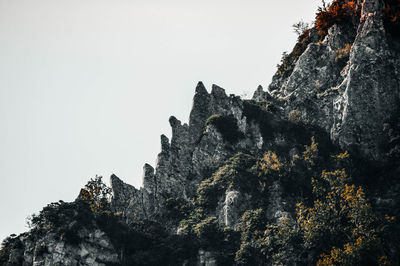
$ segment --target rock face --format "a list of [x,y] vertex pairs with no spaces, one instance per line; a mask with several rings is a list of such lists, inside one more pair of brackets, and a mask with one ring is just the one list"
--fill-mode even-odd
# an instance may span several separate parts
[[[359,21],[351,25],[333,25],[323,40],[319,40],[316,28],[309,30],[307,38],[309,43],[306,49],[298,58],[290,75],[275,75],[269,88],[265,91],[259,85],[252,99],[259,102],[267,109],[271,109],[278,116],[285,117],[290,120],[301,121],[324,129],[333,141],[345,149],[359,152],[366,158],[381,161],[386,161],[385,153],[386,141],[383,136],[384,124],[398,112],[400,100],[400,51],[396,43],[385,30],[383,23],[381,2],[377,0],[358,1],[360,13]],[[238,151],[243,150],[256,152],[272,146],[287,144],[288,140],[284,139],[281,134],[273,133],[268,137],[262,135],[262,127],[245,113],[245,101],[233,95],[227,96],[222,88],[213,85],[210,94],[200,81],[196,88],[188,125],[183,123],[173,116],[169,120],[172,130],[171,142],[166,136],[161,135],[161,152],[158,154],[156,168],[146,164],[144,168],[143,187],[136,189],[111,178],[114,193],[113,204],[116,211],[121,211],[129,222],[138,217],[151,219],[156,218],[166,199],[173,197],[182,197],[189,201],[202,180],[206,178],[226,160]],[[233,117],[243,137],[234,143],[229,143],[214,125],[206,123],[207,119],[214,114]],[[231,223],[226,215],[221,221]],[[289,152],[296,152],[296,148]]]
[[361,13],[361,21],[350,54],[349,65],[347,75],[345,79],[338,89],[342,94],[337,96],[334,101],[334,112],[335,116],[334,125],[332,129],[332,137],[338,140],[342,146],[349,146],[354,144],[360,148],[363,152],[375,159],[379,159],[383,156],[380,148],[383,144],[382,141],[383,121],[394,114],[399,105],[400,93],[399,81],[400,77],[399,73],[398,54],[396,54],[389,49],[389,41],[383,25],[382,16],[382,6],[380,1],[366,1],[363,6]]
[[21,248],[12,250],[9,259],[11,265],[35,266],[78,265],[90,265],[103,266],[113,264],[118,264],[119,260],[117,252],[114,248],[109,239],[102,230],[83,230],[78,233],[84,241],[80,241],[79,245],[69,243],[59,239],[57,235],[53,233],[48,233],[37,239],[33,234],[28,233],[22,235],[12,240]]
[[[381,0],[368,0],[357,3],[360,11],[360,20],[354,24],[354,28],[348,25],[333,25],[322,42],[318,41],[311,42],[304,53],[298,58],[293,71],[288,77],[282,78],[276,74],[268,91],[257,90],[252,98],[256,100],[270,101],[272,99],[284,109],[284,113],[287,117],[296,112],[300,115],[302,120],[307,121],[322,127],[331,135],[332,140],[339,144],[344,148],[358,150],[367,157],[377,160],[385,160],[383,148],[385,144],[382,136],[383,124],[398,111],[400,96],[399,51],[397,42],[385,31],[382,14],[383,4]],[[311,30],[309,39],[315,40],[316,30]],[[347,54],[343,54],[346,46],[350,48]]]
[[[144,167],[143,188],[137,189],[124,183],[115,176],[111,177],[111,184],[114,192],[113,203],[115,210],[123,213],[128,222],[138,217],[151,219],[156,217],[160,208],[167,198],[180,197],[190,200],[202,180],[207,177],[225,161],[240,149],[256,149],[262,147],[263,141],[257,125],[248,122],[243,113],[243,101],[238,97],[233,95],[227,96],[223,88],[213,85],[211,93],[208,93],[203,84],[199,81],[193,101],[193,107],[190,114],[189,125],[183,124],[176,118],[172,116],[169,121],[172,129],[172,137],[171,142],[165,135],[161,135],[161,151],[158,155],[155,169],[147,163]],[[239,132],[245,137],[234,143],[225,140],[223,136],[213,124],[206,125],[206,121],[212,114],[217,114],[231,117],[237,125]]]
[[239,214],[241,213],[240,209],[243,208],[244,205],[240,197],[241,197],[240,192],[236,191],[227,191],[223,209],[223,218],[225,226],[230,227],[231,227],[235,224],[238,219]]

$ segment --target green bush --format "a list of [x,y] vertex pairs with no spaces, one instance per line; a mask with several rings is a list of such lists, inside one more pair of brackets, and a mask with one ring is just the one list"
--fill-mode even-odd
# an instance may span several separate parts
[[242,153],[238,153],[232,157],[209,178],[204,180],[199,186],[197,190],[197,203],[208,210],[214,210],[220,197],[224,196],[225,191],[229,189],[247,192],[255,192],[256,188],[254,186],[258,186],[257,177],[252,173],[251,168],[255,163],[255,159],[250,155]]
[[191,210],[191,208],[188,203],[187,201],[182,198],[167,198],[164,205],[165,215],[164,213],[165,218],[171,220],[176,221],[180,221],[186,218],[189,214]]
[[103,212],[110,212],[109,199],[111,195],[111,188],[106,185],[102,180],[102,176],[96,176],[95,179],[90,179],[83,189],[81,189],[78,199],[85,201],[89,204],[90,208],[94,214],[100,214]]
[[275,224],[268,224],[264,232],[257,234],[260,236],[256,241],[258,247],[263,255],[267,261],[272,261],[274,265],[296,265],[300,258],[302,254],[298,248],[301,244],[302,239],[300,234],[298,225],[292,219],[288,218],[283,218],[279,223]]
[[384,247],[380,238],[380,234],[387,229],[388,224],[382,216],[380,219],[366,198],[365,193],[363,188],[350,183],[350,179],[347,175],[344,169],[331,172],[327,171],[323,171],[320,178],[312,180],[313,187],[313,191],[316,197],[313,206],[307,207],[302,204],[298,204],[297,217],[297,221],[300,226],[305,247],[320,255],[317,265],[367,265],[378,264],[379,257],[387,255]]
[[219,244],[223,239],[223,235],[222,230],[219,225],[218,221],[216,217],[209,217],[201,221],[194,226],[194,232],[196,235],[200,240],[201,244],[203,247],[214,248],[219,246]]

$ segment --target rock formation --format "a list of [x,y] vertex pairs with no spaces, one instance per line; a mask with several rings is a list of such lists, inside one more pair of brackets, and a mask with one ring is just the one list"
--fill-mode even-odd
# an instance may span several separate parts
[[[272,83],[266,92],[257,89],[253,97],[256,100],[268,100],[272,97],[277,100],[287,116],[294,112],[299,111],[302,119],[322,127],[331,134],[331,139],[347,149],[351,148],[357,149],[365,155],[377,160],[385,160],[383,147],[385,141],[382,137],[383,124],[391,117],[397,114],[400,99],[399,50],[390,48],[398,44],[391,35],[386,32],[383,21],[383,1],[359,1],[360,17],[359,22],[354,25],[335,25],[329,29],[327,36],[321,41],[317,41],[317,33],[315,29],[311,30],[309,38],[313,40],[304,52],[298,59],[291,74],[287,77],[282,77],[275,75]],[[343,50],[346,46],[350,48],[347,55],[343,55]],[[340,64],[341,56],[347,60]]]
[[[109,211],[117,215],[122,229],[139,238],[148,239],[151,234],[139,235],[140,225],[144,220],[163,225],[169,236],[197,235],[200,240],[192,241],[194,252],[180,262],[184,265],[232,265],[233,259],[237,265],[307,264],[316,261],[319,255],[310,251],[305,255],[291,242],[284,248],[272,246],[273,236],[265,237],[270,246],[262,251],[250,239],[261,232],[273,232],[279,228],[285,228],[295,235],[291,230],[300,226],[300,222],[295,223],[298,200],[310,203],[317,176],[326,164],[331,168],[338,166],[341,159],[348,158],[348,150],[356,159],[351,171],[361,185],[370,186],[370,181],[362,178],[368,172],[358,168],[357,162],[372,162],[382,167],[375,171],[394,184],[388,188],[376,185],[369,190],[370,200],[377,203],[373,206],[380,210],[390,207],[396,212],[397,195],[400,189],[394,178],[400,171],[396,162],[400,153],[400,122],[399,118],[400,96],[400,40],[389,33],[384,23],[384,0],[360,0],[354,3],[354,15],[345,23],[334,23],[323,37],[315,26],[300,36],[293,52],[286,57],[266,91],[259,85],[251,101],[232,95],[226,95],[225,90],[213,84],[210,94],[201,81],[197,85],[188,124],[182,122],[172,115],[169,120],[172,131],[172,140],[161,134],[161,148],[155,167],[145,163],[143,170],[143,187],[136,188],[111,175],[112,196]],[[73,222],[61,226],[63,238],[57,237],[57,231],[42,232],[47,222],[43,220],[40,228],[10,239],[4,245],[0,258],[7,258],[6,265],[117,265],[126,263],[129,253],[112,241],[118,234],[97,220],[87,227],[79,227],[77,242],[65,240],[69,228],[75,228]],[[268,224],[260,228],[250,223],[258,219]],[[208,240],[218,236],[221,242],[217,248]],[[71,207],[77,216],[81,207],[77,206]],[[262,252],[266,261],[256,261]],[[126,244],[133,253],[138,250]],[[226,228],[222,234],[216,227]],[[147,265],[157,265],[154,261]],[[392,250],[390,254],[399,254]],[[332,156],[336,152],[342,154]]]

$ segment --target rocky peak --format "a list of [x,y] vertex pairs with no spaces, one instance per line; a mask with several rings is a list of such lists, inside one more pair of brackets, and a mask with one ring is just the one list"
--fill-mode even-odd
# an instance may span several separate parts
[[227,97],[227,96],[224,89],[220,87],[217,85],[213,84],[212,86],[211,95],[212,95],[214,99],[223,99]]
[[204,125],[204,121],[209,117],[209,112],[210,96],[207,91],[202,82],[199,82],[196,87],[195,94],[193,100],[192,111],[190,112],[189,123],[189,130],[191,138],[191,142],[194,143],[198,141],[202,134],[202,129]]
[[342,148],[361,152],[366,157],[385,161],[385,151],[381,148],[386,145],[382,135],[383,124],[386,120],[396,114],[399,104],[399,68],[398,51],[391,48],[390,42],[397,42],[385,31],[382,14],[383,2],[379,0],[358,1],[362,8],[360,21],[355,21],[355,29],[349,24],[337,24],[330,28],[322,43],[311,36],[317,34],[312,28],[308,38],[312,40],[308,45],[306,50],[299,56],[291,73],[287,78],[275,75],[269,91],[263,92],[258,89],[254,94],[253,100],[267,100],[274,97],[283,108],[287,117],[295,112],[299,112],[303,120],[324,128],[331,136],[332,140],[339,144]]
[[[195,92],[192,110],[190,114],[189,125],[184,124],[172,115],[169,120],[172,131],[171,142],[165,135],[161,135],[161,151],[158,156],[155,169],[147,163],[144,167],[143,182],[143,188],[133,191],[134,199],[128,200],[121,204],[115,204],[123,214],[143,213],[141,216],[151,217],[156,216],[157,212],[168,198],[181,197],[190,200],[202,180],[209,175],[210,171],[217,168],[227,159],[234,154],[237,149],[252,149],[252,147],[260,147],[260,141],[261,137],[257,125],[249,124],[243,112],[243,102],[240,98],[233,95],[227,96],[224,89],[216,85],[212,85],[211,93],[208,93],[202,82],[198,82]],[[247,136],[235,142],[226,140],[222,131],[213,125],[206,126],[206,121],[213,115],[223,116],[231,120],[232,125],[237,127],[237,134]],[[123,188],[115,182],[111,183],[116,194],[127,194],[118,190]],[[142,210],[127,211],[133,206]],[[132,220],[133,216],[127,219]]]

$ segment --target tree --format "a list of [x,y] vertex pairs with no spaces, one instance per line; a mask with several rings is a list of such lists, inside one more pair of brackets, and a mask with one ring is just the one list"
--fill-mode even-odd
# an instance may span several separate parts
[[102,177],[96,175],[95,179],[90,179],[83,189],[82,188],[79,197],[79,199],[83,200],[88,202],[91,210],[94,214],[99,213],[109,212],[109,199],[111,195],[111,188],[106,185],[102,180]]
[[302,20],[292,25],[293,31],[295,33],[299,36],[301,35],[311,27],[309,23],[307,23]]
[[380,236],[381,232],[385,229],[387,222],[381,219],[373,210],[366,198],[363,188],[349,183],[350,179],[347,175],[344,169],[332,171],[323,171],[320,178],[312,178],[313,192],[316,199],[311,207],[306,207],[301,203],[297,204],[297,220],[300,226],[302,235],[304,240],[304,246],[311,251],[315,251],[320,255],[317,265],[364,265],[378,262],[385,255]]

